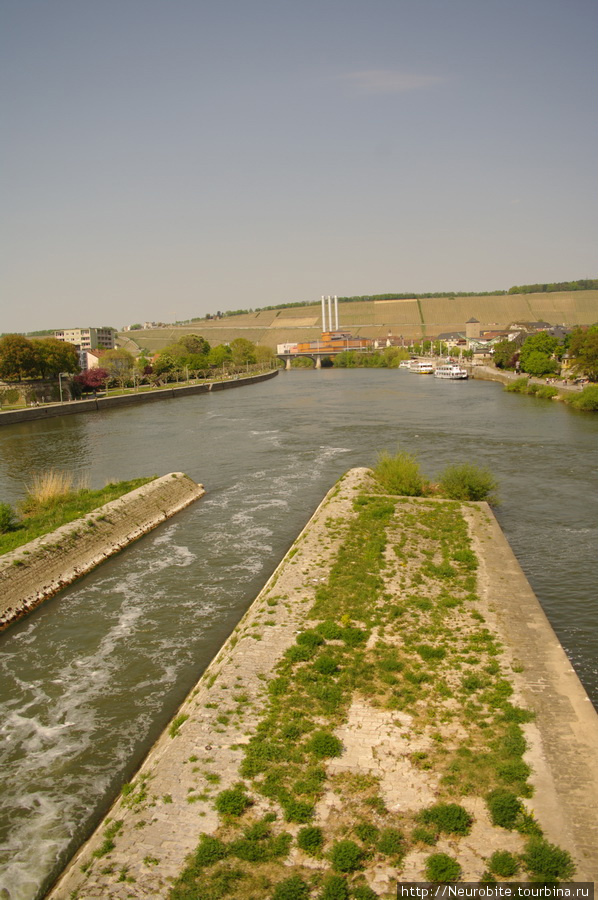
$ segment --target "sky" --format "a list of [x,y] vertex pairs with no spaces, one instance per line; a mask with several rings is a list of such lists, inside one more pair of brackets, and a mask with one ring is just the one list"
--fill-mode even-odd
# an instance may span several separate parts
[[521,284],[597,277],[598,5],[592,0],[187,0],[0,0],[0,226],[0,332],[182,320],[211,313],[338,296],[399,292],[489,291]]

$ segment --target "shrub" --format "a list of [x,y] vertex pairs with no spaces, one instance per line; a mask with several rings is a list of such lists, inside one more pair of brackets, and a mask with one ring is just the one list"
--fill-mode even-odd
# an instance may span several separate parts
[[314,662],[314,668],[319,674],[326,675],[332,675],[338,672],[338,665],[332,657],[327,655],[323,655]]
[[342,840],[335,843],[330,852],[330,858],[334,869],[339,872],[348,873],[355,871],[363,866],[364,853],[360,847],[353,841],[349,840]]
[[487,795],[486,800],[492,823],[493,824],[511,830],[516,826],[519,817],[522,811],[522,804],[518,797],[511,791],[504,789],[496,789]]
[[343,635],[343,629],[337,624],[329,620],[326,620],[317,625],[315,630],[328,640],[339,640]]
[[195,860],[196,865],[202,867],[211,865],[225,858],[228,852],[226,845],[218,839],[206,834],[202,834],[200,838],[200,843],[195,854]]
[[315,733],[307,745],[309,750],[317,757],[322,759],[325,758],[337,757],[341,755],[343,747],[342,742],[335,736],[331,733],[326,731],[320,731]]
[[427,879],[432,882],[441,883],[457,881],[461,874],[461,868],[455,859],[444,853],[437,853],[429,856],[425,863],[425,870]]
[[419,818],[424,825],[430,825],[435,826],[438,831],[450,834],[454,834],[467,835],[470,831],[473,820],[469,813],[460,805],[453,803],[439,803],[421,812]]
[[574,874],[575,868],[570,854],[566,851],[540,837],[532,837],[529,841],[526,850],[521,857],[524,864],[531,874],[547,881],[570,880]]
[[345,878],[338,875],[329,875],[324,879],[323,888],[319,896],[319,900],[349,900],[350,894]]
[[558,395],[559,392],[557,388],[551,385],[544,385],[539,388],[536,395],[538,398],[545,399],[551,399]]
[[323,846],[324,840],[322,829],[316,826],[307,826],[300,829],[297,836],[297,844],[301,850],[311,856],[316,856],[320,853]]
[[311,647],[316,647],[324,643],[324,638],[321,634],[314,630],[310,629],[300,633],[297,637],[297,644],[302,644]]
[[598,411],[598,385],[589,385],[569,401],[571,406],[576,409],[584,411]]
[[286,650],[284,655],[291,663],[302,662],[310,660],[314,655],[316,651],[316,647],[308,644],[295,644]]
[[355,647],[365,642],[368,636],[364,630],[353,626],[348,626],[344,628],[343,627],[341,636],[346,645],[351,647]]
[[437,840],[437,836],[435,832],[422,826],[420,826],[413,829],[412,834],[412,840],[415,842],[420,842],[429,845],[435,844]]
[[365,843],[371,844],[376,842],[379,836],[379,829],[373,824],[366,822],[361,822],[355,826],[354,831],[357,836]]
[[313,818],[314,812],[314,806],[308,802],[292,800],[292,799],[283,803],[284,812],[286,821],[301,824],[308,822]]
[[34,474],[31,484],[27,488],[27,496],[23,503],[23,508],[28,512],[54,504],[57,500],[64,499],[76,491],[85,490],[88,486],[84,476],[76,485],[73,473],[64,472],[53,469]]
[[441,660],[446,656],[446,650],[442,647],[436,647],[425,644],[420,644],[415,647],[416,651],[425,662],[433,662]]
[[378,900],[378,896],[368,885],[357,885],[352,887],[351,896],[355,900]]
[[249,862],[262,862],[287,856],[292,839],[290,834],[284,833],[273,836],[269,827],[265,822],[259,822],[245,830],[242,838],[232,842],[229,846],[230,853],[242,860]]
[[378,457],[377,463],[373,471],[375,477],[383,488],[389,493],[410,496],[421,496],[425,491],[426,483],[420,472],[418,463],[415,458],[405,452],[399,452],[394,457],[384,450]]
[[13,530],[16,526],[17,522],[15,513],[10,505],[6,503],[0,503],[0,534],[3,534]]
[[224,790],[217,795],[215,801],[215,806],[218,812],[224,815],[240,817],[247,807],[251,804],[251,800],[245,793],[242,785],[237,785],[235,788]]
[[512,760],[500,764],[497,769],[497,773],[502,780],[508,784],[512,784],[518,781],[525,782],[531,773],[530,768],[522,759]]
[[527,389],[528,379],[525,377],[521,377],[510,383],[505,385],[505,390],[509,392],[522,393],[526,393]]
[[509,851],[496,851],[491,855],[489,862],[489,868],[491,872],[502,877],[510,877],[517,873],[519,866],[517,859]]
[[403,837],[402,833],[396,828],[389,827],[382,830],[380,837],[377,844],[377,849],[386,856],[396,856],[403,855],[405,849]]
[[305,900],[309,899],[310,889],[308,885],[300,876],[296,875],[284,880],[277,885],[272,896],[273,900]]
[[440,485],[443,493],[450,499],[465,501],[475,501],[486,500],[494,503],[497,484],[489,470],[472,464],[450,465],[443,471],[440,477]]

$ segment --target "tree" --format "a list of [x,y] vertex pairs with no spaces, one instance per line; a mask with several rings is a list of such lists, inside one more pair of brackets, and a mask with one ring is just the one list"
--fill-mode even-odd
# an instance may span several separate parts
[[383,356],[385,360],[385,365],[392,368],[398,367],[401,361],[409,359],[410,355],[406,348],[400,347],[388,347],[383,350]]
[[584,332],[580,329],[575,330],[571,336],[569,351],[571,355],[575,360],[575,367],[578,371],[587,376],[591,381],[598,381],[598,325],[593,325]]
[[4,380],[21,380],[38,376],[39,370],[38,361],[33,342],[18,334],[9,334],[0,338],[0,378]]
[[195,372],[204,371],[209,369],[209,354],[196,354],[192,353],[187,356],[183,357],[184,363],[188,368],[189,371]]
[[518,356],[518,351],[516,346],[512,341],[504,340],[495,344],[493,350],[493,357],[496,367],[503,369],[514,369]]
[[355,351],[348,350],[344,350],[334,356],[334,367],[351,368],[356,366],[356,355]]
[[[556,337],[545,332],[539,332],[528,337],[524,342],[521,348],[520,355],[520,364],[523,371],[533,374],[528,367],[528,362],[529,356],[533,353],[539,352],[550,359],[555,353],[559,345]],[[536,367],[540,364],[540,360],[535,356],[532,364]],[[558,366],[548,370],[549,371],[555,371]]]
[[135,360],[132,354],[123,349],[107,350],[102,356],[102,362],[110,377],[114,379],[123,387],[130,379],[133,373]]
[[103,368],[96,367],[85,371],[75,377],[74,382],[80,386],[81,390],[85,393],[100,390],[104,388],[109,375],[108,371]]
[[533,376],[538,377],[556,373],[559,367],[558,363],[547,354],[537,350],[532,350],[525,358],[525,365],[522,361],[522,367],[524,371]]
[[80,368],[78,351],[73,344],[50,337],[35,342],[34,350],[37,356],[39,373],[42,378],[57,377],[61,373],[72,373],[79,372]]
[[184,353],[179,355],[189,354],[194,355],[207,355],[211,348],[209,342],[201,336],[196,334],[188,334],[183,336],[177,341],[177,345],[180,346]]
[[153,374],[159,376],[172,374],[175,370],[177,366],[178,360],[175,360],[171,354],[166,351],[162,351],[154,362],[152,368]]
[[233,340],[230,345],[232,355],[232,359],[235,365],[255,364],[256,360],[254,344],[246,338],[240,337]]
[[231,349],[228,345],[220,344],[211,349],[208,355],[210,366],[214,367],[223,366],[232,361],[232,353]]
[[275,354],[273,350],[269,347],[265,345],[256,345],[255,350],[256,361],[260,364],[264,364],[269,363],[275,358]]

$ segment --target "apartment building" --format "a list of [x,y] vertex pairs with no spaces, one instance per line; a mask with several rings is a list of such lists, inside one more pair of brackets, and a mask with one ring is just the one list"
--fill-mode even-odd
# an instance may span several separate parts
[[55,339],[74,344],[78,351],[81,370],[87,369],[87,351],[91,350],[100,349],[106,350],[115,348],[116,330],[107,327],[87,328],[80,328],[66,329],[54,332]]

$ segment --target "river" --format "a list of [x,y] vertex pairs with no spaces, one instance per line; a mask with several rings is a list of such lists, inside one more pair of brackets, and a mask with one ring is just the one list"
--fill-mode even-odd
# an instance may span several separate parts
[[77,845],[87,835],[122,784],[128,779],[334,481],[351,466],[373,464],[380,449],[416,453],[426,475],[433,477],[448,463],[467,460],[490,468],[500,482],[499,521],[594,704],[598,703],[598,643],[595,589],[598,540],[598,417],[575,412],[559,403],[505,393],[498,384],[480,381],[446,382],[397,370],[321,370],[283,372],[268,382],[227,391],[90,414],[6,426],[0,429],[0,498],[17,502],[33,472],[56,466],[86,476],[93,488],[114,480],[181,470],[206,486],[207,496],[0,635],[0,761],[3,783],[0,805],[0,899],[31,900],[41,897]]

